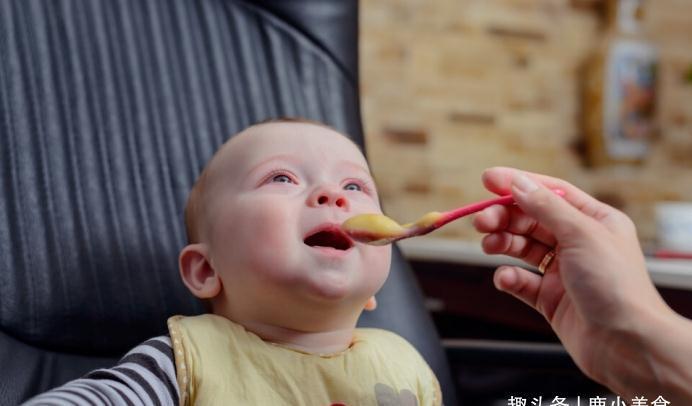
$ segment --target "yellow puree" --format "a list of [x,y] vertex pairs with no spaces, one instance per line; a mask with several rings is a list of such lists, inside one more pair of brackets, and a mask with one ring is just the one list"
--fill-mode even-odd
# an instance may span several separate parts
[[442,217],[442,213],[434,211],[436,212],[431,212],[427,213],[420,218],[414,223],[410,223],[403,226],[407,228],[413,226],[421,228],[426,228],[432,225],[436,222]]
[[387,238],[399,236],[406,231],[404,228],[395,221],[388,217],[381,214],[361,214],[347,219],[342,225],[342,229],[349,233],[368,233],[373,235],[373,237]]
[[409,223],[402,226],[387,216],[380,214],[364,214],[355,216],[348,219],[343,223],[342,228],[348,233],[368,233],[374,238],[390,238],[399,236],[407,232],[407,229],[412,227],[421,228],[425,228],[430,226],[440,219],[443,213],[437,212],[429,212],[423,216],[414,223]]

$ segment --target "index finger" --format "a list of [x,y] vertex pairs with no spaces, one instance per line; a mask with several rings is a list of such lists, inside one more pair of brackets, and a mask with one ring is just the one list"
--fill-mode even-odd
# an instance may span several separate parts
[[517,173],[522,173],[536,181],[551,189],[562,189],[565,193],[563,198],[574,207],[583,213],[595,219],[601,220],[612,214],[613,208],[601,202],[565,180],[508,167],[494,167],[485,170],[482,175],[482,180],[485,187],[490,191],[499,195],[505,195],[511,193],[512,180]]

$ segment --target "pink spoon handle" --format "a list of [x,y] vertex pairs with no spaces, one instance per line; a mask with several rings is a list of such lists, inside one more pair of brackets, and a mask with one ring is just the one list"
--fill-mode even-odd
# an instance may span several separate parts
[[434,228],[438,228],[446,224],[459,218],[482,210],[493,205],[509,205],[514,204],[514,199],[512,195],[506,195],[498,198],[489,199],[463,206],[453,210],[444,213],[439,220],[434,223]]
[[[439,219],[433,224],[433,228],[438,228],[446,224],[459,218],[482,210],[493,205],[510,205],[515,203],[513,196],[511,194],[495,198],[489,199],[463,206],[459,208],[443,213],[440,219]],[[565,192],[561,189],[553,189],[554,193],[560,196],[564,196]]]

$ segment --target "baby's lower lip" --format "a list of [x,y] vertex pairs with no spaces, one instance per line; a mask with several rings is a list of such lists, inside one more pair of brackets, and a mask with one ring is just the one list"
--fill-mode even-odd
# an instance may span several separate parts
[[309,247],[314,249],[318,252],[324,255],[330,256],[333,257],[342,257],[346,255],[350,252],[351,249],[345,250],[340,250],[332,247],[320,246],[313,246]]

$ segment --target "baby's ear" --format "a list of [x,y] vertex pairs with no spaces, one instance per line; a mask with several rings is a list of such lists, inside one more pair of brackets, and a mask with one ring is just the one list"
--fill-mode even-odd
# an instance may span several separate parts
[[377,302],[375,296],[371,296],[366,303],[364,307],[364,309],[370,311],[375,310],[377,306]]
[[181,252],[179,258],[179,269],[182,280],[192,294],[201,299],[211,299],[219,294],[221,287],[221,281],[210,263],[208,256],[208,250],[206,245],[198,243],[187,245]]

